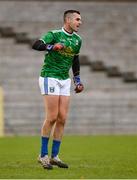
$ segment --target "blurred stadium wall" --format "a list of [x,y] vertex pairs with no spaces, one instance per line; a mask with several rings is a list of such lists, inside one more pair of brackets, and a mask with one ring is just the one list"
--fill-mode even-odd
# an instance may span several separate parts
[[[73,82],[72,85],[72,91],[70,109],[65,131],[66,134],[135,134],[137,131],[137,25],[136,21],[137,17],[137,3],[132,1],[98,1],[77,1],[73,2],[61,1],[8,1],[0,0],[0,85],[4,91],[4,133],[7,135],[35,135],[40,134],[40,130],[44,116],[44,112],[43,101],[39,91],[38,80],[40,70],[43,60],[43,53],[31,50],[31,44],[34,39],[38,38],[44,33],[51,29],[57,29],[62,27],[62,15],[65,9],[76,9],[80,10],[82,16],[83,24],[79,32],[83,40],[83,45],[81,51],[81,77],[85,87],[85,91],[79,95],[75,95],[73,89]],[[0,112],[0,117],[2,117],[2,112]],[[3,124],[0,124],[2,129]]]
[[0,88],[0,137],[4,136],[4,118],[3,105],[3,100],[4,102],[3,97],[3,91],[1,87]]

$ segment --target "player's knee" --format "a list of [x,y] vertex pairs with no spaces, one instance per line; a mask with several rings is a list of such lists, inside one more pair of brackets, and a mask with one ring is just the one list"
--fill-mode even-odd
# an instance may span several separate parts
[[63,114],[59,116],[57,122],[63,126],[65,125],[66,119],[66,115],[63,115]]
[[57,121],[57,117],[55,116],[56,117],[52,117],[46,120],[48,124],[52,125]]
[[44,124],[46,124],[53,125],[57,120],[57,116],[55,116],[51,117],[49,119],[49,117],[46,119]]
[[50,121],[49,121],[52,126],[57,120],[57,117],[53,117],[55,118],[50,119]]

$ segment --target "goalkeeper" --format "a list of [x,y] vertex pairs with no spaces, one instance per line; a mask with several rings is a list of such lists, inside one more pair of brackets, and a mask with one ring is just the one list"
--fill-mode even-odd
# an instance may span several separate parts
[[[38,160],[42,165],[46,169],[53,169],[53,165],[63,168],[68,168],[68,165],[61,160],[58,156],[63,134],[68,111],[69,104],[70,98],[70,92],[71,80],[69,76],[69,71],[72,66],[74,85],[75,83],[75,92],[79,93],[83,91],[84,87],[80,79],[80,73],[79,54],[81,46],[82,41],[80,36],[76,33],[81,25],[81,19],[80,12],[76,10],[68,10],[64,12],[64,24],[62,29],[49,31],[33,44],[32,48],[39,51],[44,51],[46,52],[44,61],[39,79],[39,83],[40,89],[44,99],[45,111],[46,113],[44,122],[41,131],[41,151]],[[53,135],[53,141],[52,148],[51,157],[49,157],[48,146],[49,139],[51,131],[54,126]]]

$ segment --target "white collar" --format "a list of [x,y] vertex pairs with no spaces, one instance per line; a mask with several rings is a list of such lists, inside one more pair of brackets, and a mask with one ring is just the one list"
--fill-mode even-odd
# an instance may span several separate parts
[[73,33],[69,34],[71,33],[68,33],[62,26],[62,30],[66,35],[71,36],[73,35]]

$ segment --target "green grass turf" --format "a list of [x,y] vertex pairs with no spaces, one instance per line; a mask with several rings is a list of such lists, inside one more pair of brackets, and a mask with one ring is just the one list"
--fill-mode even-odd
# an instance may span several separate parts
[[[137,136],[65,136],[62,143],[61,147],[60,156],[63,160],[69,164],[69,169],[61,169],[56,167],[52,170],[46,170],[41,167],[37,162],[37,157],[39,153],[40,141],[40,137],[8,137],[0,138],[0,178],[11,179],[104,179],[120,179],[125,178],[130,179],[137,178]],[[51,142],[50,147],[51,149]]]

